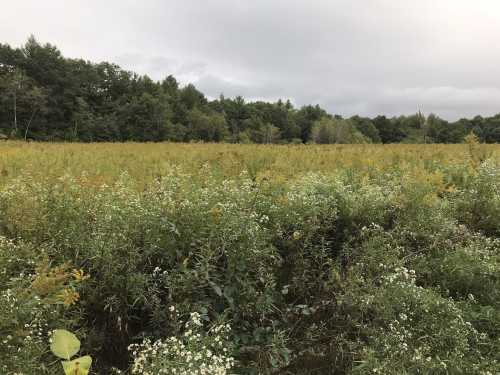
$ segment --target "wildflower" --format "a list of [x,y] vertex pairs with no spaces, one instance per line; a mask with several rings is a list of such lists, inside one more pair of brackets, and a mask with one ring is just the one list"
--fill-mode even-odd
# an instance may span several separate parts
[[91,277],[89,276],[91,275],[86,275],[82,269],[76,270],[78,269],[73,269],[72,272],[72,274],[74,278],[77,282],[81,282],[86,280]]
[[80,298],[80,294],[72,289],[66,288],[58,295],[58,298],[62,301],[65,306],[70,306],[76,303]]

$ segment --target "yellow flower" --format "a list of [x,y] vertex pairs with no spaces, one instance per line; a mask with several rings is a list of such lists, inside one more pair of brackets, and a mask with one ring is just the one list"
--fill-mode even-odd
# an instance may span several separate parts
[[91,275],[86,275],[82,269],[78,270],[77,269],[73,269],[71,273],[74,278],[77,282],[81,282],[91,277],[89,276]]
[[450,186],[446,187],[445,192],[452,193],[454,193],[456,191],[456,187],[453,185],[448,185]]
[[65,306],[70,306],[76,303],[80,298],[80,297],[79,293],[71,289],[67,288],[62,291],[58,296]]
[[222,215],[222,208],[219,206],[214,206],[210,211],[210,213],[214,219],[216,221],[214,222],[219,222],[220,219]]

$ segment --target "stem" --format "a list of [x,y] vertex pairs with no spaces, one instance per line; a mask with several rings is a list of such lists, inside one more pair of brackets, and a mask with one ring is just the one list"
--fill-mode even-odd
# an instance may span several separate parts
[[31,116],[29,121],[26,127],[25,132],[24,139],[26,143],[27,140],[27,134],[31,123],[37,111],[37,109],[36,109],[32,112],[32,116]]
[[18,132],[17,117],[17,93],[14,89],[14,128],[16,133]]
[[76,120],[75,119],[74,135],[74,140],[78,139],[77,138],[78,125],[78,121]]

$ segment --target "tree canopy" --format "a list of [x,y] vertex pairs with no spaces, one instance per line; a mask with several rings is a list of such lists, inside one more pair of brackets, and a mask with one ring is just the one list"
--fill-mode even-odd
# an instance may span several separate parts
[[104,141],[188,141],[259,143],[400,143],[460,143],[472,130],[482,142],[500,143],[500,114],[487,118],[479,117],[449,122],[433,114],[426,117],[419,112],[415,115],[390,118],[382,115],[372,118],[354,116],[349,119],[330,114],[318,105],[306,105],[296,109],[289,100],[273,102],[248,102],[243,97],[225,98],[222,94],[218,99],[210,100],[192,84],[183,86],[171,75],[159,81],[124,70],[117,65],[105,62],[94,63],[80,59],[65,58],[55,46],[38,42],[34,37],[30,37],[23,47],[16,48],[0,43],[0,134],[13,138],[46,141],[54,140],[91,142]]

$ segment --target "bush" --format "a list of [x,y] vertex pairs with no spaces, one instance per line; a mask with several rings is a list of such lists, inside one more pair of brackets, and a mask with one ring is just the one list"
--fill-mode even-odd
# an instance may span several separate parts
[[[342,374],[495,373],[499,371],[500,301],[499,216],[499,165],[491,159],[472,169],[464,165],[441,166],[430,162],[424,167],[397,162],[391,170],[363,170],[355,166],[331,173],[310,173],[286,180],[261,169],[227,178],[205,164],[196,175],[176,168],[144,185],[124,172],[116,182],[105,184],[87,176],[35,179],[27,175],[11,180],[0,189],[0,300],[0,330],[6,341],[0,348],[2,372],[51,373],[53,360],[47,357],[47,331],[66,327],[84,337],[84,351],[93,357],[92,371],[106,374],[111,371],[146,372],[201,371],[213,365],[223,374],[229,364],[232,372],[247,374]],[[200,322],[197,314],[185,325],[194,310],[217,326],[232,325],[219,352],[216,329]],[[216,359],[208,363],[209,351]],[[186,348],[193,354],[187,361]],[[82,283],[87,273],[92,276]]]
[[80,270],[72,270],[68,265],[52,266],[45,262],[43,256],[44,252],[23,243],[16,244],[12,241],[0,236],[0,263],[2,267],[0,274],[0,331],[1,335],[0,356],[0,368],[2,373],[9,374],[50,374],[57,373],[48,354],[48,344],[50,332],[58,326],[71,326],[80,323],[79,318],[70,308],[79,298],[78,290],[82,281],[86,278]]

